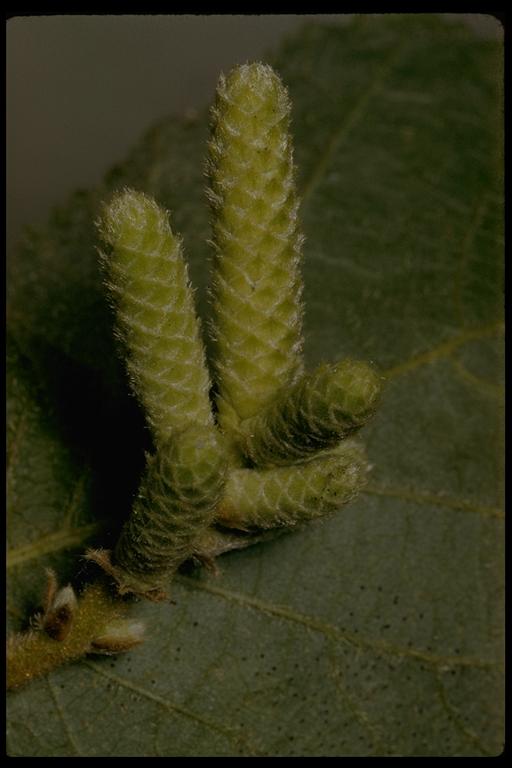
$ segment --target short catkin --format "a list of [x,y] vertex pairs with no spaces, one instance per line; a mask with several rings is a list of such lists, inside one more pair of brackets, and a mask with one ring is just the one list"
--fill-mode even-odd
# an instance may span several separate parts
[[240,529],[266,529],[281,526],[292,526],[333,513],[342,505],[350,501],[365,484],[368,467],[363,447],[348,440],[332,452],[292,466],[271,468],[263,470],[249,469],[235,469],[229,475],[224,494],[217,511],[217,521],[223,525]]
[[196,540],[212,521],[215,508],[219,501],[224,486],[224,460],[213,428],[191,427],[178,433],[160,448],[156,456],[148,457],[146,472],[131,513],[122,531],[114,553],[114,573],[121,592],[147,593],[164,587],[166,582],[184,560],[190,558]]
[[213,423],[209,397],[210,385],[200,333],[200,325],[195,313],[192,290],[189,282],[180,239],[172,232],[167,215],[152,199],[141,193],[127,189],[116,195],[104,209],[99,225],[100,233],[111,252],[103,255],[107,286],[116,311],[117,331],[126,346],[128,372],[134,389],[142,403],[156,443],[167,440],[175,431],[191,424],[208,426]]
[[319,451],[330,449],[365,423],[375,410],[381,387],[380,378],[372,367],[363,362],[347,360],[336,364],[323,364],[311,373],[305,375],[294,385],[286,390],[260,414],[242,423],[241,430],[243,437],[241,443],[246,456],[253,464],[260,467],[287,464],[304,460]]
[[208,196],[213,216],[212,222],[214,257],[212,284],[212,333],[216,346],[216,361],[218,420],[222,431],[236,434],[239,422],[253,416],[273,399],[279,388],[296,380],[302,371],[302,298],[301,253],[303,237],[300,233],[291,137],[289,133],[290,104],[286,89],[270,66],[256,63],[236,67],[227,78],[221,75],[212,112],[212,128],[207,165],[209,184]]

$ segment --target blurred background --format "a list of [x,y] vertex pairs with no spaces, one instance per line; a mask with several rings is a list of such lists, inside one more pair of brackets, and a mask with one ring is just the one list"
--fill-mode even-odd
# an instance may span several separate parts
[[[242,62],[272,55],[284,38],[306,23],[313,21],[341,25],[351,19],[349,14],[287,15],[85,15],[12,17],[7,23],[7,257],[12,256],[26,224],[37,225],[44,222],[53,206],[63,202],[72,190],[97,184],[111,165],[122,160],[148,127],[166,115],[180,115],[201,110],[210,103],[220,71]],[[461,18],[482,36],[497,37],[503,33],[499,22],[490,15],[446,14],[448,18]]]

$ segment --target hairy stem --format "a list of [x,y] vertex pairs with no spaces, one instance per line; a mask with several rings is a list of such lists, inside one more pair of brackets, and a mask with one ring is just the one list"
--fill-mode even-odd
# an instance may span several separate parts
[[[87,587],[78,601],[72,626],[64,640],[54,639],[41,629],[15,634],[8,639],[7,648],[7,690],[15,689],[29,682],[33,679],[47,674],[56,668],[93,652],[108,652],[101,645],[102,637],[110,637],[112,621],[119,625],[122,607],[119,602],[114,602],[102,586],[96,584]],[[139,642],[141,638],[134,638],[129,647]],[[116,650],[127,650],[126,646]]]

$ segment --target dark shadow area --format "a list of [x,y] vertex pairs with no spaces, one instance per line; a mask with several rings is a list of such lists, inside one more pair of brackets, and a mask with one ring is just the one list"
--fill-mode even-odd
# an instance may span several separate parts
[[[107,382],[98,371],[92,370],[71,359],[64,353],[36,336],[23,338],[20,355],[22,365],[17,367],[16,374],[26,377],[49,428],[65,446],[73,472],[78,477],[86,470],[90,479],[86,487],[88,519],[98,523],[99,536],[93,537],[93,545],[108,548],[114,544],[120,529],[130,510],[133,496],[136,492],[145,461],[145,451],[151,450],[151,439],[138,403],[131,394],[119,361],[119,388]],[[70,571],[76,574],[76,561]]]

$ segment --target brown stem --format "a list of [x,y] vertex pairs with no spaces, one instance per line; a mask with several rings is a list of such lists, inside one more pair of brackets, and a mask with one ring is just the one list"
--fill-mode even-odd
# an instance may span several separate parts
[[[79,659],[90,653],[115,653],[127,650],[141,642],[140,625],[134,625],[131,629],[129,621],[118,621],[124,610],[121,601],[113,599],[103,585],[96,583],[86,587],[74,610],[71,626],[64,639],[54,639],[44,630],[45,622],[42,622],[42,628],[12,635],[7,643],[7,690],[16,689],[36,678],[47,674],[57,667]],[[212,527],[201,535],[194,548],[193,559],[215,570],[215,559],[223,553],[248,547],[259,542],[273,538],[283,532],[279,530],[251,533]],[[50,611],[52,600],[47,594],[45,610]],[[51,582],[54,592],[58,588]]]

